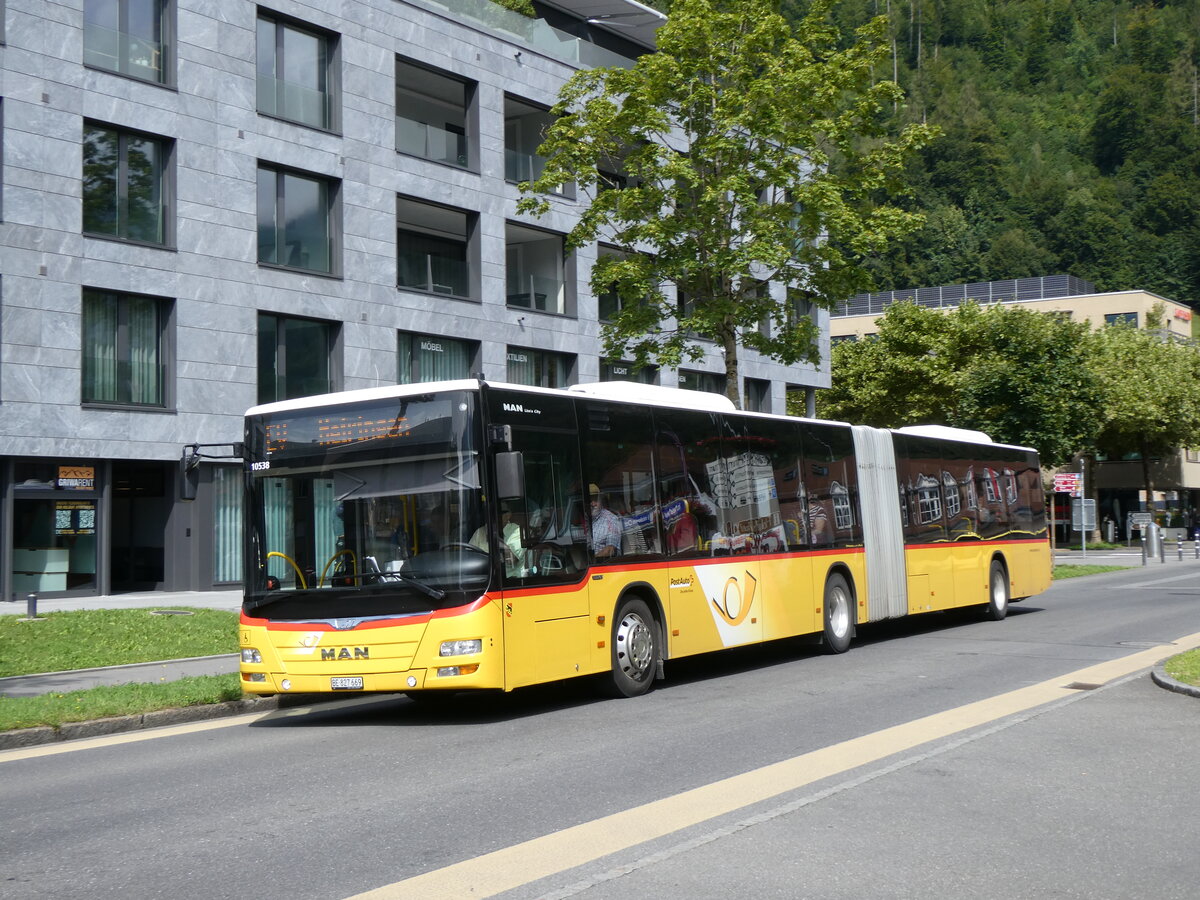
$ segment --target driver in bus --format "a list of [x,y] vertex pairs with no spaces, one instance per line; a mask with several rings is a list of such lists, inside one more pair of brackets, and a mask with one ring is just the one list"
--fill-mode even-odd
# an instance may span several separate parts
[[591,483],[589,487],[591,502],[591,547],[593,556],[597,559],[611,558],[620,555],[622,527],[619,517],[604,506],[597,485]]
[[[507,503],[501,503],[501,531],[504,544],[502,548],[503,552],[506,574],[511,577],[520,577],[523,573],[523,567],[520,562],[523,557],[523,551],[520,526],[512,521],[512,512]],[[468,543],[472,546],[484,552],[489,552],[488,527],[486,522],[475,531]]]

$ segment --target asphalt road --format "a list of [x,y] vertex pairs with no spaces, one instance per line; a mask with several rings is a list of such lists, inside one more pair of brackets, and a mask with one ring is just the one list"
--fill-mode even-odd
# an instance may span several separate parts
[[842,897],[1194,897],[1198,882],[1200,701],[1152,685],[1145,668],[1200,633],[1200,566],[1167,566],[1066,581],[1013,609],[1005,623],[984,622],[968,612],[921,617],[864,629],[849,654],[831,658],[798,641],[671,663],[666,684],[643,699],[600,702],[583,682],[475,699],[432,712],[401,699],[360,701],[0,753],[0,896],[27,897],[345,898],[369,891],[371,897]]

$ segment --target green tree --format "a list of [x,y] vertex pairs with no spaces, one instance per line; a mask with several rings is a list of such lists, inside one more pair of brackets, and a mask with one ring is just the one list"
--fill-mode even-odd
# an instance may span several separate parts
[[[895,84],[874,77],[889,51],[882,17],[868,22],[847,44],[829,19],[830,0],[815,0],[793,30],[771,0],[677,0],[658,36],[658,51],[641,57],[632,68],[600,68],[577,72],[563,87],[540,152],[548,161],[539,179],[523,186],[519,211],[541,215],[550,210],[545,192],[571,181],[590,199],[567,242],[573,249],[602,239],[625,253],[600,256],[590,282],[595,293],[618,292],[623,306],[602,332],[607,356],[672,366],[703,355],[697,336],[715,340],[725,355],[727,394],[740,407],[739,347],[746,346],[786,364],[817,359],[816,328],[806,312],[809,303],[827,307],[868,286],[862,259],[919,224],[921,218],[890,203],[905,157],[933,136],[932,128],[912,124],[890,139],[878,124],[900,95]],[[625,187],[606,190],[599,170],[625,174]],[[787,294],[777,297],[761,289],[764,281],[784,283]],[[673,282],[685,302],[671,303],[662,286]]]
[[1102,418],[1095,442],[1097,450],[1113,459],[1136,453],[1142,461],[1144,486],[1148,496],[1152,496],[1153,485],[1151,461],[1186,447],[1200,446],[1200,345],[1166,340],[1154,329],[1141,330],[1126,325],[1103,328],[1090,341],[1091,365],[1101,392]]
[[832,388],[818,395],[818,414],[887,428],[915,424],[942,424],[984,431],[997,441],[1036,447],[1047,466],[1060,465],[1086,445],[1097,426],[1097,393],[1087,348],[1087,325],[1011,306],[967,303],[947,313],[901,302],[890,306],[879,321],[878,338],[835,346],[832,356]]

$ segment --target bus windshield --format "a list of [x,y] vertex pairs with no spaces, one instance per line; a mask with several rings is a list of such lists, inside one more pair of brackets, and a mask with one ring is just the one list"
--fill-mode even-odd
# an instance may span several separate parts
[[476,393],[456,391],[254,415],[247,421],[247,452],[251,473],[247,612],[275,619],[317,619],[398,615],[463,604],[477,598],[487,587],[491,569],[489,554],[469,541],[483,522],[478,405]]

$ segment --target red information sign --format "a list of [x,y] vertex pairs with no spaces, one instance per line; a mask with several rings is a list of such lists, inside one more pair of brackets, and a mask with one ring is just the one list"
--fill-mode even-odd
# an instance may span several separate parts
[[1054,476],[1054,491],[1057,493],[1067,493],[1076,494],[1080,489],[1080,473],[1069,472],[1067,473],[1059,473]]

